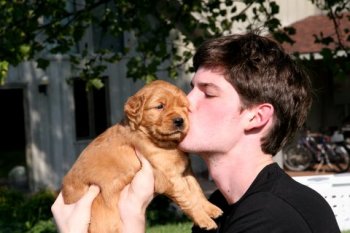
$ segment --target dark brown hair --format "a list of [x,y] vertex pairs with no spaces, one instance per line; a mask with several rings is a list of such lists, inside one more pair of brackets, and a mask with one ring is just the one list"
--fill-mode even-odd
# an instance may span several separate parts
[[238,93],[241,99],[243,109],[248,108],[261,103],[268,103],[272,104],[275,110],[274,117],[274,124],[266,136],[261,139],[261,145],[263,152],[275,155],[305,122],[312,101],[311,96],[311,86],[310,81],[306,73],[295,60],[285,53],[281,46],[274,41],[265,37],[257,35],[253,33],[249,33],[244,35],[231,35],[209,40],[203,43],[198,49],[193,60],[194,68],[196,72],[200,67],[217,70],[222,72]]

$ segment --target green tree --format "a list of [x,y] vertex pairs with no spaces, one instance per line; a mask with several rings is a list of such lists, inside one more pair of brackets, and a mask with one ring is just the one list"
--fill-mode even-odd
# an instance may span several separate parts
[[[0,83],[4,82],[9,65],[15,66],[26,60],[35,60],[39,68],[45,69],[49,64],[48,54],[61,54],[69,56],[72,65],[79,70],[81,78],[87,80],[89,85],[97,87],[102,85],[98,78],[106,68],[106,64],[116,62],[122,59],[127,59],[127,78],[150,80],[156,79],[157,71],[166,71],[170,77],[176,77],[178,71],[193,55],[193,48],[199,45],[205,39],[231,33],[239,25],[249,31],[256,30],[271,34],[279,42],[294,43],[290,36],[296,31],[289,27],[281,27],[280,21],[276,16],[280,10],[278,4],[272,0],[244,0],[240,1],[228,0],[191,0],[187,1],[175,0],[59,0],[0,0]],[[328,12],[329,17],[335,19],[340,16],[343,11],[349,11],[349,0],[311,0],[314,4]],[[333,59],[337,51],[343,51],[348,58],[350,49],[336,37],[324,38],[320,35],[314,35],[317,43],[335,43],[339,44],[336,51],[325,51],[323,55],[328,59]],[[103,41],[102,46],[96,47],[86,41],[87,32],[93,33],[95,41]],[[119,43],[123,35],[128,35],[129,40],[125,43]],[[343,32],[349,37],[349,29]],[[334,27],[338,28],[335,22]]]
[[[350,0],[327,0],[323,1],[319,0],[312,0],[310,1],[320,9],[326,13],[328,17],[332,22],[334,30],[334,35],[325,36],[321,30],[318,35],[314,35],[315,39],[315,43],[323,45],[324,47],[320,52],[322,59],[323,67],[328,67],[332,75],[335,79],[340,80],[344,79],[348,77],[350,73],[350,28],[345,27],[345,28],[340,27],[339,22],[344,18],[350,22]],[[330,49],[329,46],[335,47],[334,49]]]

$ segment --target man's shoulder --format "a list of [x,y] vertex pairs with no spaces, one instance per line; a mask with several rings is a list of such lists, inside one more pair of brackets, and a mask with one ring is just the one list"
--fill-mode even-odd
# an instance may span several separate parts
[[[272,192],[268,191],[259,192],[253,193],[247,196],[243,199],[236,203],[236,214],[243,211],[245,215],[246,214],[260,213],[264,216],[271,216],[280,218],[285,215],[279,213],[285,213],[285,211],[289,209],[293,210],[295,207],[284,198],[279,196]],[[269,214],[265,215],[267,211]]]
[[[258,192],[250,195],[241,200],[234,205],[232,205],[230,211],[228,211],[223,228],[226,229],[222,232],[273,232],[296,233],[294,232],[303,233],[311,233],[307,224],[297,212],[290,206],[271,192]],[[290,223],[294,223],[291,227]]]
[[322,197],[312,190],[306,188],[300,192],[305,195],[304,197],[296,194],[294,198],[293,196],[294,191],[290,192],[286,190],[283,192],[275,192],[271,191],[267,192],[260,192],[254,193],[248,196],[237,205],[232,217],[235,219],[239,219],[245,216],[249,216],[254,221],[258,222],[266,227],[270,226],[284,227],[282,223],[288,224],[292,222],[297,225],[297,229],[293,229],[294,232],[306,232],[333,233],[340,232],[333,212],[331,208],[328,204]]
[[318,206],[311,206],[314,210],[308,210],[309,206],[304,209],[302,209],[292,204],[271,192],[261,192],[250,195],[236,205],[231,206],[232,208],[226,218],[225,224],[226,232],[235,232],[240,230],[243,232],[247,229],[255,229],[248,232],[291,232],[308,233],[312,232],[325,233],[335,233],[340,232],[333,213],[329,212],[329,209],[321,210],[316,207]]

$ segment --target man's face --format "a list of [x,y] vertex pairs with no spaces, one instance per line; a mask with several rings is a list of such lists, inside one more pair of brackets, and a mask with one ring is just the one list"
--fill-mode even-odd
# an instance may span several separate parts
[[232,85],[226,80],[222,74],[205,68],[200,68],[193,77],[192,82],[193,88],[187,97],[190,103],[190,110],[189,114],[190,124],[190,128],[188,133],[184,140],[180,143],[180,148],[185,151],[196,153],[225,153],[234,147],[239,141],[244,131],[241,121],[241,103],[238,94]]

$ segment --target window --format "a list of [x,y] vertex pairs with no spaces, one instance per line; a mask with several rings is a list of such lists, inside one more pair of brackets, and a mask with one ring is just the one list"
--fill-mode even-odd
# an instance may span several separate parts
[[100,89],[93,88],[89,91],[86,91],[86,82],[76,77],[73,81],[74,96],[75,110],[75,114],[76,136],[77,140],[90,139],[94,138],[101,133],[110,126],[109,111],[109,103],[108,82],[108,78],[104,77],[102,80],[105,86]]

